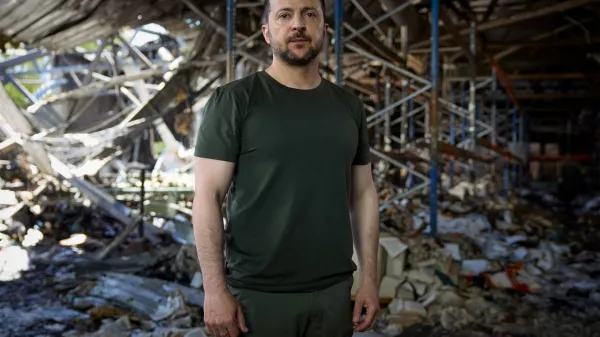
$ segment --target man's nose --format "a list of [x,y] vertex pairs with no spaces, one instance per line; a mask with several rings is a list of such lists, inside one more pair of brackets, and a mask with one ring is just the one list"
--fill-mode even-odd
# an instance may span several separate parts
[[295,15],[292,24],[292,29],[296,31],[301,31],[301,32],[306,30],[306,24],[302,15],[303,14],[297,14],[299,15]]

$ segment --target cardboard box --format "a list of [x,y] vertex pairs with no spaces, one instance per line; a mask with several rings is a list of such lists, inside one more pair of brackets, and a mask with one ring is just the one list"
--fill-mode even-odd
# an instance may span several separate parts
[[383,278],[379,286],[379,298],[390,299],[395,298],[399,287],[402,285],[403,279],[392,276],[385,275]]
[[406,259],[406,254],[408,246],[401,241],[396,237],[389,236],[391,237],[380,237],[380,247],[383,247],[386,253],[386,265],[385,276],[393,276],[398,278],[402,277],[405,269]]

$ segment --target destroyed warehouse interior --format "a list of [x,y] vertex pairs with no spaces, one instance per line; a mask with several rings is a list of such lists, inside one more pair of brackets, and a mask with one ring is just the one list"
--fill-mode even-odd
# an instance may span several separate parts
[[[359,336],[600,336],[600,157],[600,1],[587,0],[325,0],[329,36],[319,57],[321,76],[361,97],[367,114],[373,174],[379,196],[380,228],[378,275],[381,309],[372,330]],[[194,146],[201,112],[215,88],[268,67],[273,56],[261,33],[263,3],[259,0],[8,0],[0,2],[0,291],[0,336],[204,336],[202,274],[197,260],[192,224]]]

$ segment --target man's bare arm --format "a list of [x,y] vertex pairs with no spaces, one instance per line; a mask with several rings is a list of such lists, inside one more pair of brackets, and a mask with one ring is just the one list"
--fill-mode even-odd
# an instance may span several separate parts
[[219,336],[237,337],[240,331],[248,332],[241,306],[230,293],[227,287],[224,268],[223,239],[224,224],[221,210],[222,204],[232,179],[235,164],[231,162],[200,158],[195,158],[195,194],[193,204],[193,224],[198,256],[203,278],[203,285],[205,293],[204,318],[209,333]]
[[361,282],[372,282],[377,285],[377,271],[376,269],[379,234],[379,225],[378,196],[373,181],[370,164],[366,165],[352,166],[352,175],[351,213],[354,239],[361,270]]
[[[359,260],[360,268],[360,285],[356,295],[353,313],[353,323],[355,331],[365,331],[371,327],[374,322],[379,306],[377,271],[377,258],[379,229],[378,199],[371,173],[371,165],[352,166],[352,174],[351,213],[354,242]],[[366,316],[361,320],[362,309],[366,309]]]
[[235,164],[230,162],[201,158],[195,158],[194,168],[195,176],[195,193],[193,203],[193,221],[194,233],[198,256],[203,277],[203,284],[205,291],[210,292],[226,290],[223,250],[223,219],[221,207],[231,181]]

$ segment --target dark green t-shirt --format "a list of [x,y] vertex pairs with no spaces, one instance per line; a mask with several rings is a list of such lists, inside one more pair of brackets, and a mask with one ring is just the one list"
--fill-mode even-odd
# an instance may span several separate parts
[[231,286],[269,292],[299,292],[320,290],[346,279],[352,274],[356,267],[352,260],[353,246],[349,208],[352,165],[366,165],[370,160],[366,118],[363,105],[357,96],[324,79],[317,88],[309,90],[294,89],[279,83],[266,72],[262,71],[225,85],[215,90],[202,113],[195,152],[195,156],[232,162],[236,163],[233,181],[227,199],[227,225],[225,229],[227,281]]

